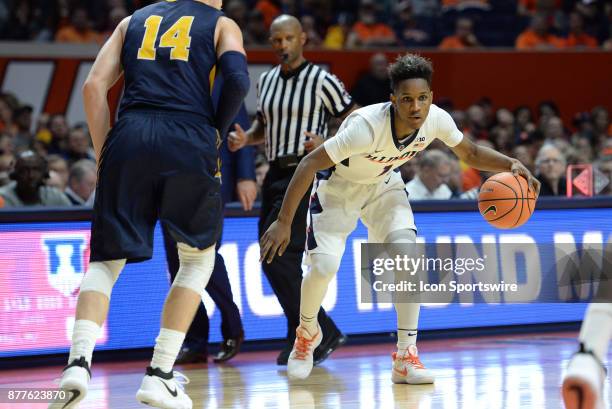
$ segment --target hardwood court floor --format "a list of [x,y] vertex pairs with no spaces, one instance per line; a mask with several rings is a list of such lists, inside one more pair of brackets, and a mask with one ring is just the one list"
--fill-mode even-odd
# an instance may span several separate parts
[[[190,365],[177,368],[186,374],[192,381],[185,388],[194,401],[194,408],[219,408],[252,409],[275,408],[345,408],[468,409],[563,408],[559,390],[562,373],[576,346],[576,333],[549,333],[533,335],[470,338],[419,342],[420,354],[425,365],[436,372],[436,384],[427,386],[395,385],[390,382],[390,354],[395,346],[391,344],[346,346],[339,350],[321,366],[314,369],[309,379],[299,382],[288,381],[284,367],[275,366],[275,352],[260,352],[242,353],[227,365]],[[136,402],[134,396],[139,386],[147,362],[133,362],[94,364],[89,395],[80,407],[86,409],[126,409],[143,407]],[[1,371],[0,376],[0,387],[53,387],[52,380],[58,378],[61,367],[47,367],[36,369]],[[33,409],[46,407],[46,405],[0,403],[0,408]],[[610,402],[608,380],[606,386],[606,402]]]

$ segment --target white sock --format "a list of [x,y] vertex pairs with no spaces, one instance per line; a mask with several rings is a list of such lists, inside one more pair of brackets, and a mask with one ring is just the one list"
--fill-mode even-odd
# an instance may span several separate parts
[[340,257],[317,253],[311,255],[309,270],[303,279],[301,287],[300,314],[300,325],[305,328],[311,334],[316,334],[318,330],[318,325],[317,316],[328,287],[329,283],[333,278],[338,270],[340,262]]
[[91,360],[96,341],[100,334],[101,328],[98,324],[92,321],[80,319],[82,320],[76,320],[74,325],[72,339],[72,343],[68,360],[69,365],[74,360],[80,358],[81,356],[85,357],[87,362],[91,367]]
[[396,302],[394,304],[397,315],[397,346],[398,350],[405,350],[408,346],[416,344],[417,338],[418,319],[420,310],[420,303],[408,303]]
[[164,372],[170,372],[172,369],[181,347],[186,334],[185,333],[165,328],[161,328],[155,344],[153,357],[150,366],[154,368],[159,368]]
[[579,337],[579,341],[583,343],[586,350],[592,350],[602,363],[607,355],[609,343],[612,336],[612,304],[608,303],[594,303],[589,305],[582,325]]

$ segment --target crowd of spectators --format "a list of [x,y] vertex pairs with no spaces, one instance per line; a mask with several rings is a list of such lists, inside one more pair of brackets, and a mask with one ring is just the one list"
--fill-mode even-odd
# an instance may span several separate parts
[[[247,47],[268,47],[268,29],[273,18],[283,12],[300,17],[308,37],[308,46],[335,49],[375,47],[438,47],[442,49],[462,49],[480,47],[515,47],[519,49],[578,48],[601,48],[612,51],[612,3],[608,0],[338,0],[226,0],[223,7],[226,14],[237,22],[242,29]],[[145,0],[114,0],[96,1],[74,0],[0,0],[0,40],[52,41],[102,44],[121,20],[138,8],[153,2]]]

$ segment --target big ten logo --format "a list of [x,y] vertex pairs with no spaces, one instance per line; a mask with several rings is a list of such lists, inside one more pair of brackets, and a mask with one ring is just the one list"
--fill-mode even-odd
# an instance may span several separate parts
[[67,297],[75,295],[76,291],[79,287],[85,270],[84,256],[87,248],[88,238],[86,233],[69,233],[65,234],[50,234],[41,236],[41,247],[46,254],[47,268],[47,278],[50,285],[62,294]]

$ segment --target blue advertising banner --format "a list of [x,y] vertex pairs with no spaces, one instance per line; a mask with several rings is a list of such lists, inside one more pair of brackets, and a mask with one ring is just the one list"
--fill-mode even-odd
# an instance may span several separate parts
[[[6,357],[65,352],[69,346],[78,289],[89,255],[89,222],[84,222],[0,223],[0,357]],[[612,222],[609,209],[538,210],[527,224],[515,230],[498,230],[488,225],[477,212],[424,212],[415,214],[419,237],[427,243],[441,241],[482,243],[487,242],[503,243],[520,238],[543,244],[565,243],[580,250],[584,244],[604,246],[611,244]],[[127,265],[112,293],[110,314],[98,344],[99,350],[151,347],[158,332],[161,308],[169,285],[161,232],[158,227],[155,236],[154,258],[147,262]],[[235,301],[240,309],[247,340],[282,339],[286,333],[286,324],[282,311],[260,267],[256,217],[226,218],[221,252],[225,259]],[[585,303],[538,303],[536,294],[532,303],[510,304],[467,303],[425,304],[421,310],[419,330],[428,330],[581,321],[585,308]],[[360,245],[367,240],[367,230],[361,223],[348,239],[340,270],[330,286],[323,305],[346,334],[395,332],[396,325],[394,308],[390,303],[361,302],[360,281]],[[204,299],[211,322],[210,342],[220,342],[220,313],[206,294]],[[559,291],[549,279],[540,291],[552,292]]]

